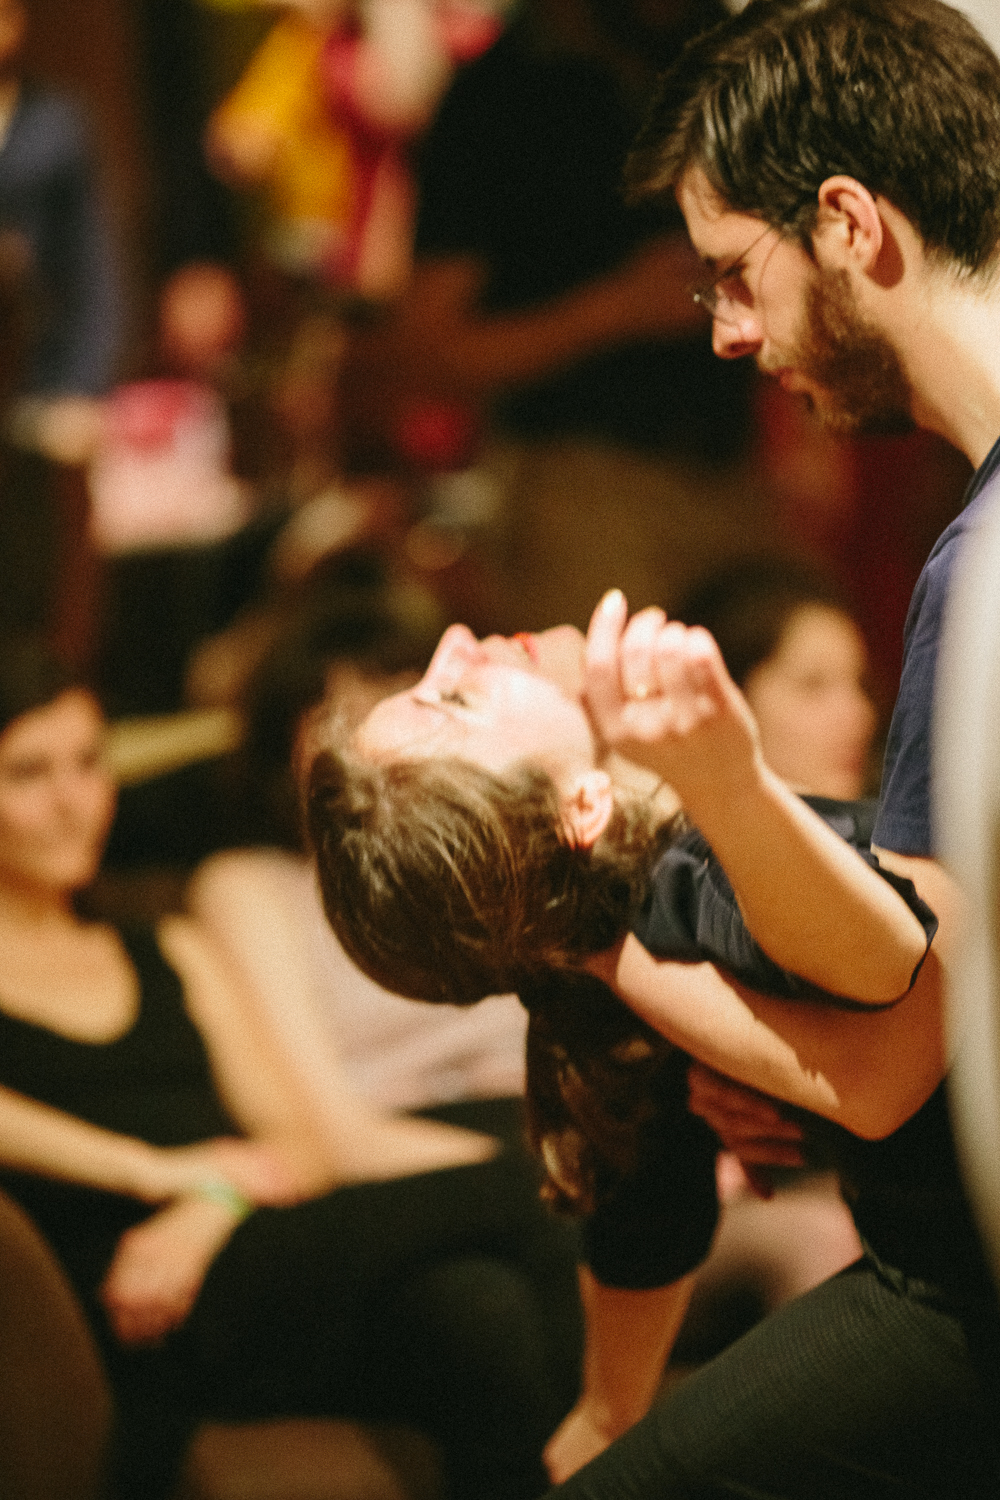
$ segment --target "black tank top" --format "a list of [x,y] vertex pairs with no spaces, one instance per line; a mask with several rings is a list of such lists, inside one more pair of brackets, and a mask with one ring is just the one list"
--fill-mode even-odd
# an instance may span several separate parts
[[[119,932],[139,979],[139,1012],[133,1025],[120,1037],[107,1043],[81,1042],[0,1012],[0,1084],[96,1125],[164,1147],[185,1145],[216,1136],[240,1134],[217,1095],[206,1050],[185,1008],[180,979],[161,954],[153,930],[137,926]],[[0,1183],[29,1212],[63,1258],[74,1279],[99,1276],[121,1230],[151,1213],[151,1206],[126,1197],[21,1173],[1,1172]]]

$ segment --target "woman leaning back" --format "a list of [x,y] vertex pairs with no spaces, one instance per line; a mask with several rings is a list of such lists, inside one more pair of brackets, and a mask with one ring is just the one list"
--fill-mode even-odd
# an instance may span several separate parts
[[[592,1214],[587,1224],[589,1343],[585,1389],[556,1472],[569,1472],[628,1427],[648,1405],[713,1221],[673,1259],[648,1244],[678,1238],[697,1194],[681,1158],[693,1145],[675,1103],[669,1124],[680,1143],[672,1156],[652,1124],[623,1168],[602,1202],[602,1173],[614,1151],[615,1089],[636,1048],[586,979],[602,980],[646,1023],[646,1056],[660,1039],[743,1083],[815,1113],[817,1129],[850,1182],[852,1210],[870,1252],[862,1262],[772,1317],[682,1386],[669,1401],[567,1485],[566,1495],[620,1496],[624,1474],[656,1473],[658,1488],[635,1488],[635,1495],[729,1495],[726,1475],[762,1494],[801,1497],[888,1494],[992,1494],[996,1477],[966,1340],[991,1292],[948,1142],[940,1028],[941,971],[956,914],[944,909],[941,933],[923,959],[937,923],[907,882],[859,855],[763,764],[753,719],[709,636],[646,610],[626,625],[627,605],[616,592],[601,602],[588,633],[585,711],[580,662],[547,637],[478,642],[460,626],[447,631],[421,684],[375,709],[344,751],[319,753],[310,775],[310,819],[329,916],[356,962],[401,993],[466,1002],[498,988],[518,989],[555,1040],[557,1104],[578,1129],[548,1137],[542,1098],[541,1149],[553,1161],[556,1196],[566,1185]],[[611,775],[617,750],[675,789],[692,824],[685,833]],[[580,1088],[572,1035],[600,1010],[605,1046]],[[665,1098],[649,1085],[650,1117],[666,1117]],[[603,1088],[611,1121],[593,1118]]]

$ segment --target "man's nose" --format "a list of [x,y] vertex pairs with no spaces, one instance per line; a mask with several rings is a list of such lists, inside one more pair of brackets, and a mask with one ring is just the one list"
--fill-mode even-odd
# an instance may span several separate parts
[[763,337],[758,321],[750,309],[742,311],[735,311],[726,321],[717,315],[713,321],[713,350],[717,356],[727,359],[734,359],[756,354],[762,346]]

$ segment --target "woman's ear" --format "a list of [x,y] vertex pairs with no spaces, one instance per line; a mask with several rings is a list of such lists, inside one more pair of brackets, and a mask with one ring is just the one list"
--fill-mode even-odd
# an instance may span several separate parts
[[613,783],[605,770],[590,769],[572,775],[561,789],[560,810],[564,830],[572,847],[590,849],[607,827],[614,805]]

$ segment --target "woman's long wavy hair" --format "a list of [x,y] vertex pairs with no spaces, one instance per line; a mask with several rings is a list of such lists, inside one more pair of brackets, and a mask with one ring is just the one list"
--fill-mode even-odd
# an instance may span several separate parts
[[636,1164],[645,1128],[657,1113],[657,1083],[672,1048],[580,966],[588,955],[610,948],[625,932],[650,888],[652,868],[678,826],[637,798],[617,803],[609,825],[591,850],[572,846],[562,826],[557,788],[545,772],[522,764],[499,776],[456,758],[377,763],[346,753],[323,752],[314,762],[307,787],[306,819],[328,920],[347,952],[365,973],[388,989],[416,999],[466,1006],[489,994],[516,990],[530,1011],[528,1042],[528,1134],[545,1173],[543,1197],[564,1213],[589,1213]]
[[662,825],[648,804],[638,799],[617,803],[608,827],[591,849],[574,848],[563,829],[557,788],[545,772],[523,764],[499,775],[457,758],[372,762],[347,752],[325,752],[316,758],[307,783],[306,819],[327,917],[345,949],[362,970],[386,988],[413,998],[466,1006],[487,995],[520,989],[539,973],[577,968],[588,955],[608,949],[623,935],[646,894],[657,853],[671,838],[673,824]]
[[550,973],[521,994],[530,1012],[527,1042],[527,1126],[529,1141],[543,1168],[542,1197],[558,1212],[574,1215],[591,1214],[639,1164],[645,1136],[660,1116],[664,1091],[671,1087],[671,1074],[688,1060],[630,1010],[598,980],[588,974]]

